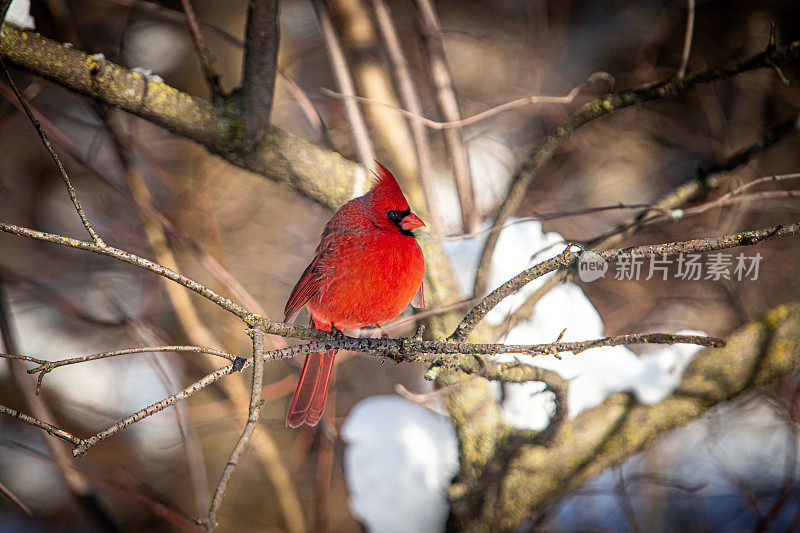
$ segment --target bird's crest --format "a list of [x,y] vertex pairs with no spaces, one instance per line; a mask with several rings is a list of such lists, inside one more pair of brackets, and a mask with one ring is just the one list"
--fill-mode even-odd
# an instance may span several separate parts
[[392,173],[377,161],[375,161],[378,170],[373,172],[375,179],[371,191],[372,195],[384,201],[395,203],[405,204],[405,208],[408,208],[406,199],[400,187]]

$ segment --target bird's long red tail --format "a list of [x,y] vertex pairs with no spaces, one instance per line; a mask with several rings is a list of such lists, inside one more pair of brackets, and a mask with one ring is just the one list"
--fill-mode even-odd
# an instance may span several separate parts
[[[298,427],[305,423],[312,426],[316,425],[321,418],[324,411],[329,384],[334,361],[334,357],[338,350],[308,353],[301,372],[298,384],[288,410],[286,425],[292,428]],[[312,320],[311,327],[317,327]],[[318,329],[327,329],[322,326]]]

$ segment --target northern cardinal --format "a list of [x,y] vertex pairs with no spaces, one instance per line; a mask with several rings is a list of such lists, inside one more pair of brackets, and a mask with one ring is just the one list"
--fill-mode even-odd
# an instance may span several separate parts
[[[292,322],[305,304],[311,317],[310,326],[327,331],[383,324],[397,317],[414,298],[417,308],[422,305],[423,293],[424,257],[412,231],[424,225],[423,221],[411,212],[407,201],[393,175],[378,162],[375,182],[368,193],[347,202],[334,215],[324,228],[315,256],[292,291],[285,308],[285,322]],[[337,350],[309,354],[306,358],[287,416],[286,426],[295,428],[303,424],[316,425],[323,415],[334,358]]]

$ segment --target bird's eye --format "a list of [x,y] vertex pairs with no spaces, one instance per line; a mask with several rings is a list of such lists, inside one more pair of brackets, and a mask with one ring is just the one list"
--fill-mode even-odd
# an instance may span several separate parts
[[398,223],[402,220],[403,216],[403,215],[400,211],[394,210],[387,210],[386,214],[389,220],[393,222]]

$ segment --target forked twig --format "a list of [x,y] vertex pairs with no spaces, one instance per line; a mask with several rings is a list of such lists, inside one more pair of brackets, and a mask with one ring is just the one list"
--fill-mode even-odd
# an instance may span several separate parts
[[65,183],[69,196],[85,228],[91,237],[94,243],[98,245],[104,245],[103,241],[92,225],[89,221],[78,198],[75,190],[68,175],[65,170],[59,157],[54,150],[48,136],[17,88],[10,74],[5,65],[4,61],[0,57],[0,65],[8,82],[29,120],[36,130],[44,146],[53,159],[56,165],[60,175]]
[[380,101],[359,96],[343,94],[323,87],[320,92],[331,97],[344,100],[351,99],[364,103],[388,108],[402,114],[411,120],[418,122],[434,130],[443,130],[467,127],[506,111],[531,104],[544,104],[548,103],[563,104],[572,103],[582,90],[601,79],[613,82],[613,76],[605,72],[595,72],[584,82],[576,86],[563,96],[527,96],[496,106],[466,118],[447,122],[436,121],[423,116],[420,112],[409,111]]

